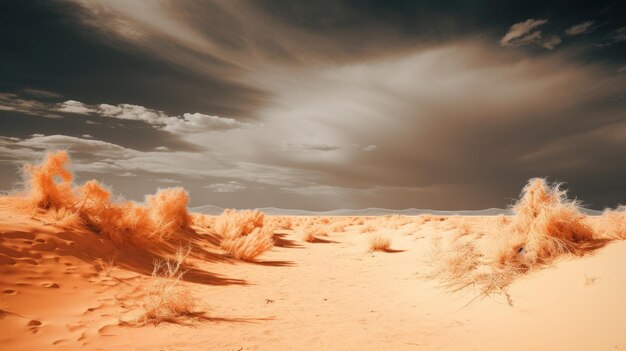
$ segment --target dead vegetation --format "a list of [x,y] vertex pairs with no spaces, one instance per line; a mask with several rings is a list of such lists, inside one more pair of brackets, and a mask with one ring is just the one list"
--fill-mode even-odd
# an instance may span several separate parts
[[198,310],[196,300],[188,289],[181,284],[182,279],[185,273],[183,269],[184,263],[191,249],[179,247],[174,256],[163,260],[155,260],[151,276],[143,289],[144,293],[138,298],[127,296],[116,298],[117,303],[126,311],[125,315],[130,317],[118,316],[121,325],[137,327],[167,323],[182,324],[191,319],[201,319],[206,318],[204,313]]
[[[586,217],[580,210],[578,201],[568,199],[566,193],[559,184],[548,184],[544,179],[536,178],[530,180],[522,190],[520,199],[512,208],[515,214],[512,218],[503,216],[495,217],[490,228],[485,228],[491,234],[484,237],[473,232],[470,223],[465,220],[457,224],[459,231],[445,246],[439,241],[435,241],[432,259],[435,268],[431,276],[441,280],[448,289],[455,291],[468,287],[478,288],[480,296],[488,296],[497,293],[504,295],[510,305],[512,301],[505,288],[519,276],[533,269],[550,264],[556,259],[564,255],[582,255],[604,245],[608,239],[600,237],[586,222]],[[614,233],[619,233],[624,222],[619,212],[606,211],[605,220]]]
[[188,290],[184,289],[180,286],[180,281],[185,272],[181,268],[184,261],[189,253],[189,249],[185,250],[179,248],[174,259],[167,259],[163,261],[156,261],[152,273],[150,281],[146,289],[146,294],[144,300],[141,304],[142,313],[136,322],[140,325],[151,324],[158,324],[163,322],[176,323],[179,319],[192,316],[196,313],[195,309],[196,305],[194,299]]
[[254,259],[261,254],[271,249],[274,245],[273,236],[275,229],[272,225],[264,225],[264,214],[257,210],[245,210],[239,211],[227,209],[216,219],[214,226],[214,231],[222,237],[220,247],[232,257],[237,260],[250,261]]
[[370,236],[369,241],[369,251],[372,252],[378,251],[387,252],[390,250],[391,242],[391,240],[387,237],[380,233],[375,233]]
[[41,212],[49,217],[56,225],[64,227],[83,226],[107,237],[117,244],[131,243],[144,244],[149,241],[166,239],[178,231],[186,229],[191,222],[187,209],[189,197],[183,188],[159,189],[156,194],[146,196],[145,204],[139,204],[129,201],[112,201],[110,190],[95,180],[91,180],[82,185],[77,186],[73,185],[73,175],[67,168],[69,164],[69,156],[65,151],[49,152],[41,165],[25,165],[24,170],[24,188],[16,194],[16,200],[21,203],[24,209],[33,213]]

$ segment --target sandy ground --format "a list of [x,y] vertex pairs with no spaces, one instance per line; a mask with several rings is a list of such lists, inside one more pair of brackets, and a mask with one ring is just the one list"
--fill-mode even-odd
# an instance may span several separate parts
[[238,262],[222,256],[212,235],[201,230],[193,234],[194,245],[205,250],[189,258],[183,286],[191,291],[205,317],[179,324],[163,323],[156,326],[135,327],[120,325],[119,321],[132,313],[131,300],[140,298],[149,279],[152,257],[131,247],[117,248],[91,232],[58,227],[39,219],[13,213],[10,204],[0,203],[0,350],[391,350],[626,350],[626,241],[616,241],[582,258],[561,258],[551,267],[533,272],[515,281],[508,290],[514,302],[511,307],[501,295],[479,299],[472,288],[452,294],[428,276],[433,267],[428,257],[435,239],[455,235],[455,230],[439,221],[380,230],[392,241],[391,252],[368,252],[368,235],[355,226],[339,233],[332,233],[315,243],[306,242],[294,231],[278,231],[277,245],[254,263]]

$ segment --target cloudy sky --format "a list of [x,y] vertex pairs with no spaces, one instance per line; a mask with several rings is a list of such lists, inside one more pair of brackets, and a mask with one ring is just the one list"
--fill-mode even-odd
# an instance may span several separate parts
[[162,187],[183,186],[191,193],[191,206],[209,204],[235,208],[276,207],[316,210],[375,207],[395,208],[474,209],[509,206],[528,178],[539,176],[562,182],[591,209],[626,203],[626,5],[625,1],[390,1],[356,0],[318,1],[82,0],[11,0],[0,3],[0,190],[11,190],[19,180],[19,164],[36,160],[48,149],[68,149],[79,182],[94,178],[112,186],[115,192],[136,201]]

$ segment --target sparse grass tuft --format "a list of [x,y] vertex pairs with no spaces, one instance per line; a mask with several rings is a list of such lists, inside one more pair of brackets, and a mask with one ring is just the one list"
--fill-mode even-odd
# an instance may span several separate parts
[[274,245],[273,236],[275,228],[271,225],[264,225],[264,214],[257,210],[252,211],[248,210],[240,211],[226,209],[216,220],[214,228],[216,233],[222,236],[222,241],[220,247],[232,257],[238,260],[249,261],[254,259],[261,254],[271,249]]
[[581,243],[592,241],[594,237],[594,231],[583,222],[585,216],[579,211],[579,203],[575,200],[568,200],[565,191],[560,188],[560,184],[548,185],[544,179],[534,178],[529,181],[522,191],[521,198],[514,206],[513,230],[518,242],[501,252],[498,258],[498,263],[530,268],[537,264],[545,263],[560,255],[568,253],[583,254],[584,250],[580,247]]
[[195,300],[192,296],[189,291],[183,289],[180,285],[180,281],[185,273],[181,268],[190,250],[184,250],[179,248],[174,259],[168,259],[164,261],[156,261],[155,263],[150,282],[146,289],[146,295],[143,302],[141,303],[142,313],[135,323],[138,325],[157,324],[165,322],[176,323],[182,318],[197,315]]
[[80,186],[73,186],[73,174],[68,170],[69,156],[65,151],[49,152],[41,165],[28,165],[24,167],[25,187],[18,195],[24,202],[29,210],[42,211],[53,220],[57,226],[85,226],[107,237],[117,244],[132,243],[144,244],[149,241],[166,239],[178,231],[187,228],[190,222],[187,206],[189,197],[183,188],[159,189],[156,194],[147,196],[144,205],[128,201],[111,201],[111,191],[95,180],[91,180]]
[[377,251],[381,251],[386,252],[390,250],[391,242],[391,240],[383,235],[379,233],[375,233],[370,236],[369,241],[369,251],[372,252]]

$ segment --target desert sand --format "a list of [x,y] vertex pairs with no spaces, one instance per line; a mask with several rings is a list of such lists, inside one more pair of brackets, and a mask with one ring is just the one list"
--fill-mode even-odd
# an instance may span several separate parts
[[[219,217],[193,214],[170,231],[130,240],[135,231],[114,234],[101,217],[97,220],[88,202],[75,199],[71,208],[51,200],[31,202],[49,191],[38,192],[34,174],[24,191],[0,199],[0,350],[466,350],[626,350],[626,253],[624,209],[607,211],[601,216],[574,215],[575,204],[541,182],[525,190],[513,216],[490,216],[278,217],[251,211],[227,211]],[[156,197],[133,210],[154,214],[153,207],[159,205]],[[100,198],[106,205],[97,216],[129,204],[109,204],[107,197]],[[38,190],[51,186],[62,195],[65,183],[52,181]],[[519,220],[532,205],[531,222]],[[73,189],[77,197],[88,195],[84,187]],[[550,210],[565,219],[554,222]],[[40,171],[54,178],[44,164]],[[165,220],[157,222],[164,227],[174,222]],[[544,201],[539,205],[530,203],[532,199]],[[532,234],[545,229],[546,235]]]

